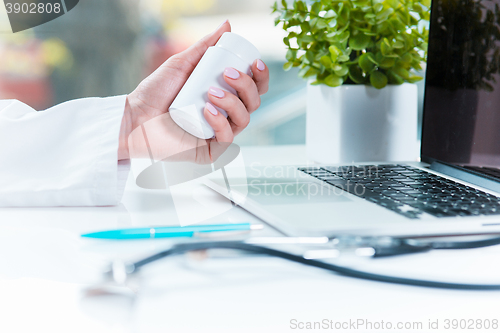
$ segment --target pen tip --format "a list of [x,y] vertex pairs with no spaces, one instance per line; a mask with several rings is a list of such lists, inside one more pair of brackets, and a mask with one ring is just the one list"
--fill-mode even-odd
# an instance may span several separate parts
[[251,230],[260,230],[264,228],[265,227],[261,224],[252,224],[250,227]]

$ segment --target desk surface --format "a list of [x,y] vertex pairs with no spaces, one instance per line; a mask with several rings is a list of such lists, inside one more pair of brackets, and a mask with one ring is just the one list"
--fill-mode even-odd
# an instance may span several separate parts
[[[250,256],[242,257],[221,256],[204,261],[187,255],[156,263],[142,272],[139,293],[134,297],[127,295],[86,296],[83,291],[100,278],[101,269],[112,259],[135,259],[165,248],[166,240],[119,242],[96,241],[81,239],[79,234],[95,230],[149,225],[153,221],[175,221],[175,211],[165,203],[168,194],[138,189],[130,175],[122,205],[118,207],[88,208],[0,209],[0,332],[279,332],[312,331],[298,328],[301,322],[305,329],[308,322],[319,322],[325,331],[331,330],[329,325],[348,325],[360,320],[373,324],[375,332],[387,332],[387,323],[393,324],[392,331],[428,332],[429,321],[439,321],[439,331],[444,331],[446,319],[482,320],[499,321],[500,292],[453,291],[400,286],[352,279],[271,258]],[[500,282],[500,270],[497,263],[500,258],[500,247],[461,251],[439,251],[396,258],[375,260],[342,258],[344,264],[373,271],[417,277],[470,282]],[[243,147],[246,163],[256,162],[265,165],[306,163],[305,148],[301,146]],[[238,207],[216,218],[216,222],[259,221]],[[278,235],[272,228],[264,228],[259,235]],[[415,329],[395,330],[397,324],[417,327]],[[358,331],[365,332],[367,327],[359,325]],[[474,329],[474,332],[497,330]],[[472,331],[455,329],[450,332]]]

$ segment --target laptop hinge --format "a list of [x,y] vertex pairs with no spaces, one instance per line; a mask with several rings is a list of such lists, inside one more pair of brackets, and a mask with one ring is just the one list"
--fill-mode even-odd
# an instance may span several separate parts
[[495,180],[489,179],[477,174],[475,174],[459,166],[456,166],[440,162],[435,161],[431,163],[429,168],[433,170],[449,176],[469,183],[486,189],[500,193],[500,182]]

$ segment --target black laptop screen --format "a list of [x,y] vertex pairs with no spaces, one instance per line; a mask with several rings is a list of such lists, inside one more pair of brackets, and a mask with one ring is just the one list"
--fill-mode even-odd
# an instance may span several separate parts
[[426,82],[426,86],[422,141],[422,157],[424,161],[436,160],[461,165],[466,165],[500,167],[500,0],[433,0],[432,6]]

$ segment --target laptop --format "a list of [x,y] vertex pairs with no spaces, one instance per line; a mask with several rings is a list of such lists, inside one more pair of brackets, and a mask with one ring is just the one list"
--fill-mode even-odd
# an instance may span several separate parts
[[246,177],[229,177],[229,184],[216,174],[207,181],[207,185],[286,234],[292,236],[317,235],[334,237],[341,235],[378,236],[418,236],[480,234],[500,232],[500,75],[500,41],[497,32],[492,36],[490,31],[498,31],[500,24],[488,17],[495,17],[495,6],[500,5],[500,0],[468,1],[433,0],[432,6],[425,93],[420,162],[400,163],[364,163],[353,165],[332,165],[253,167],[246,168]]

